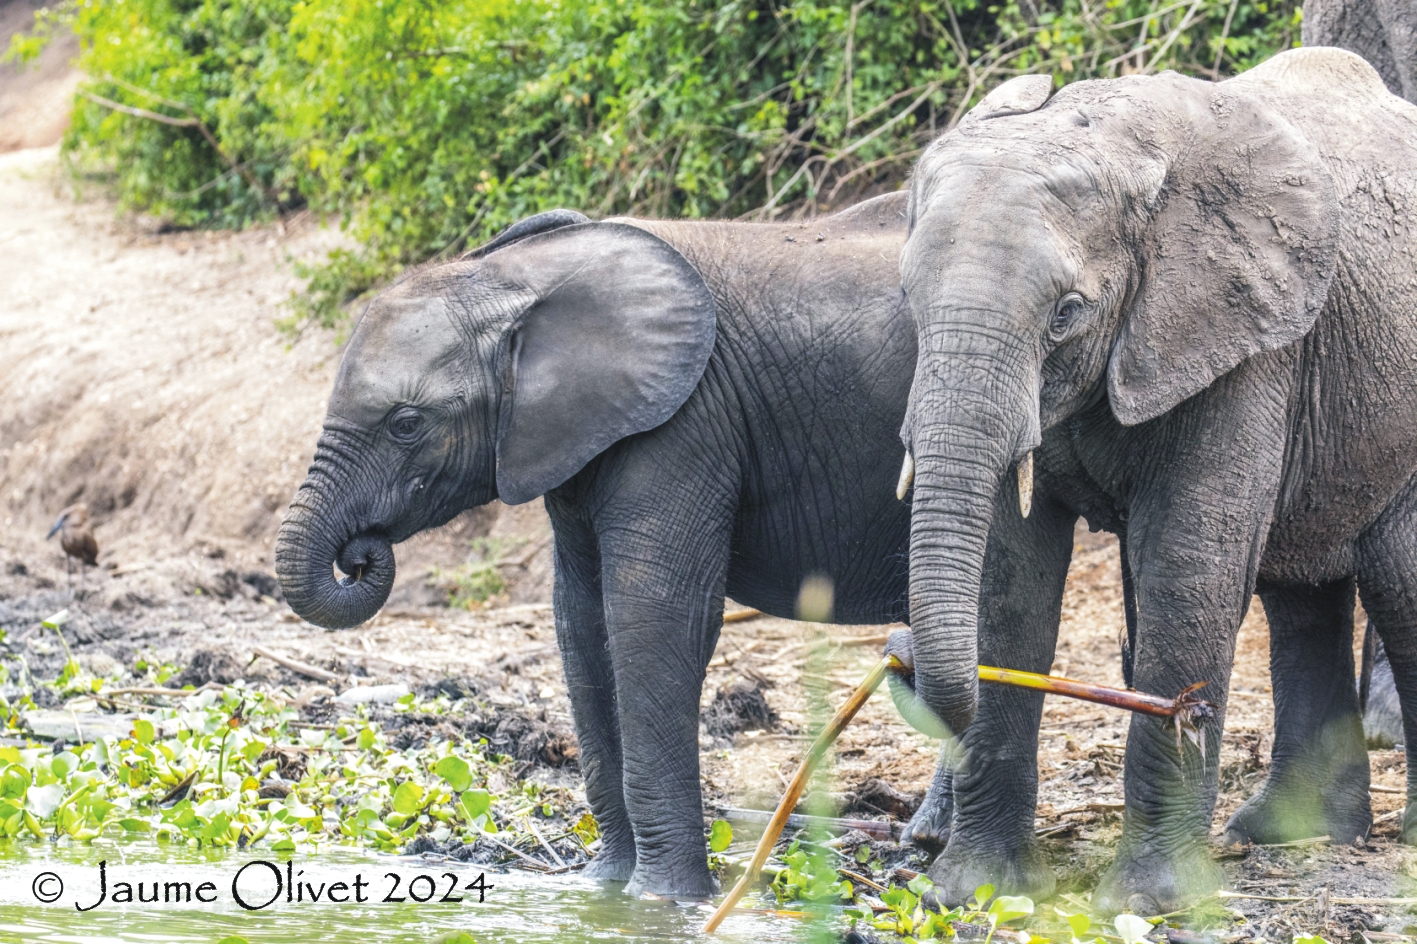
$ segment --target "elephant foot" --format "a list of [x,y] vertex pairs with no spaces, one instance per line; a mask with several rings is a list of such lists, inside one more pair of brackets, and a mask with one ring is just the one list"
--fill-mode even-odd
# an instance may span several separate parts
[[1026,896],[1036,901],[1051,897],[1056,889],[1056,879],[1036,846],[1030,842],[1024,848],[1012,853],[965,849],[963,843],[951,841],[930,866],[927,873],[935,887],[933,893],[939,905],[948,908],[965,904],[980,885],[992,884],[997,894]]
[[932,804],[929,796],[907,824],[902,832],[901,841],[913,843],[932,853],[938,853],[947,846],[951,831],[952,811],[948,804]]
[[1372,826],[1370,798],[1366,788],[1367,776],[1338,779],[1325,793],[1313,787],[1279,787],[1271,780],[1235,813],[1226,824],[1224,842],[1227,846],[1247,844],[1277,844],[1328,835],[1335,843],[1350,844],[1366,837]]
[[1181,910],[1222,888],[1224,878],[1222,869],[1210,856],[1203,842],[1196,842],[1181,850],[1163,850],[1151,845],[1144,845],[1118,857],[1103,876],[1092,897],[1094,910],[1107,915],[1128,911],[1144,916],[1163,914]]
[[635,872],[637,858],[634,844],[632,840],[626,848],[622,846],[613,847],[602,844],[602,848],[581,873],[584,877],[603,882],[629,882]]
[[1363,726],[1367,749],[1378,750],[1399,748],[1405,745],[1405,736],[1400,706],[1395,698],[1380,700],[1370,700],[1369,706],[1363,717]]
[[1417,846],[1417,804],[1412,803],[1410,799],[1404,812],[1402,831],[1399,841],[1405,845]]
[[679,901],[701,901],[711,899],[718,891],[720,887],[707,868],[707,857],[701,855],[697,869],[691,867],[670,869],[659,868],[643,863],[637,865],[625,888],[626,895],[639,897],[647,894],[657,898]]

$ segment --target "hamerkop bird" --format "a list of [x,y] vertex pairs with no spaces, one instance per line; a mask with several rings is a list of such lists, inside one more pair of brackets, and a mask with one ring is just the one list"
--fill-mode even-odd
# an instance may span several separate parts
[[47,534],[46,540],[61,532],[60,544],[66,556],[66,574],[69,586],[72,591],[72,559],[78,559],[81,564],[81,588],[84,581],[87,565],[97,565],[98,546],[88,519],[88,509],[85,503],[76,503],[62,510],[58,518]]

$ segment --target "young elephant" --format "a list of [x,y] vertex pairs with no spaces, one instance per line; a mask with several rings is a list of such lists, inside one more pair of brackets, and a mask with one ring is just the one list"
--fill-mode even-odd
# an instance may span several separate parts
[[[1409,420],[1417,408],[1417,236],[1409,220],[1417,201],[1417,109],[1389,93],[1369,65],[1339,49],[1290,50],[1248,73],[1217,85],[1171,74],[1075,84],[1050,97],[1049,79],[1027,76],[1002,85],[923,155],[912,186],[911,229],[901,267],[921,346],[903,437],[917,467],[910,565],[917,698],[962,737],[966,761],[956,780],[954,830],[933,874],[946,899],[962,899],[985,878],[1030,890],[1052,886],[1032,840],[1033,795],[1017,771],[1022,743],[1036,736],[1038,712],[976,686],[977,657],[1023,652],[1045,666],[1072,525],[1078,515],[1126,533],[1137,608],[1136,687],[1169,697],[1200,681],[1221,714],[1203,730],[1204,753],[1154,718],[1134,717],[1125,762],[1126,812],[1118,855],[1093,898],[1102,908],[1170,912],[1218,885],[1222,875],[1205,848],[1217,786],[1219,736],[1237,628],[1256,589],[1269,616],[1277,718],[1270,781],[1228,824],[1231,838],[1277,841],[1327,833],[1340,841],[1366,835],[1371,819],[1350,641],[1354,583],[1387,648],[1409,733],[1417,721],[1417,436]],[[1052,542],[1056,559],[1017,579],[1032,582],[1036,612],[1009,625],[994,620],[981,589],[1007,554]],[[1026,520],[996,495],[1017,469],[1022,487],[1040,444],[1048,494]],[[1409,804],[1404,835],[1417,834],[1417,808]]]
[[371,617],[385,601],[395,571],[391,545],[493,498],[516,504],[543,494],[555,533],[555,615],[590,803],[602,829],[603,847],[588,873],[666,897],[703,898],[713,891],[704,848],[698,760],[698,709],[705,670],[719,634],[724,596],[790,618],[804,577],[822,573],[834,583],[837,620],[880,623],[905,619],[909,504],[896,500],[899,431],[915,357],[915,338],[897,276],[906,198],[898,193],[808,224],[691,223],[627,220],[596,222],[563,210],[525,220],[464,260],[419,271],[376,298],[354,332],[341,363],[313,465],[278,535],[277,570],[291,607],[316,625],[347,628]]

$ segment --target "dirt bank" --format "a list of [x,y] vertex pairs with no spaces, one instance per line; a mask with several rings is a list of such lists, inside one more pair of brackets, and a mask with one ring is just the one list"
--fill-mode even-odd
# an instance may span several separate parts
[[[58,142],[68,125],[71,101],[81,75],[70,66],[79,51],[78,40],[70,33],[56,37],[35,62],[28,64],[0,63],[0,153],[21,149],[47,146]],[[0,53],[7,49],[14,34],[28,30],[33,22],[34,12],[44,6],[43,0],[0,0]]]

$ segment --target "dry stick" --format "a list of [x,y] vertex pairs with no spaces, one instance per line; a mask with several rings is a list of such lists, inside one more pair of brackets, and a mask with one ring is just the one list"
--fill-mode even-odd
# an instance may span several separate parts
[[548,852],[556,863],[557,867],[564,869],[567,865],[564,861],[546,839],[529,816],[524,819],[531,833]]
[[[904,668],[894,656],[887,656],[876,665],[850,695],[809,749],[772,817],[744,874],[706,924],[703,933],[713,933],[757,878],[800,798],[813,771],[831,745],[884,679],[887,671]],[[1213,715],[1213,707],[1194,694],[1199,685],[1189,687],[1174,699],[1022,671],[979,666],[980,680],[1043,691],[1173,719],[1179,728],[1193,726]]]
[[[897,839],[903,824],[897,822],[814,816],[792,814],[788,817],[784,826],[796,829],[814,827],[840,832],[858,830],[878,839]],[[723,807],[720,811],[724,819],[730,822],[749,823],[771,822],[774,814],[770,811]]]
[[553,867],[519,850],[487,833],[482,833],[480,838],[484,838],[507,851],[536,866],[543,870],[549,870]]
[[732,623],[750,620],[763,615],[758,609],[746,608],[724,613],[723,623]]
[[805,756],[761,839],[745,873],[705,925],[703,933],[713,933],[755,881],[802,794],[812,773],[831,745],[884,679],[894,657],[888,657],[879,661],[851,694],[813,743]]
[[267,658],[297,673],[319,681],[334,682],[340,678],[337,674],[278,654],[259,646],[253,646],[252,651],[255,656]]

